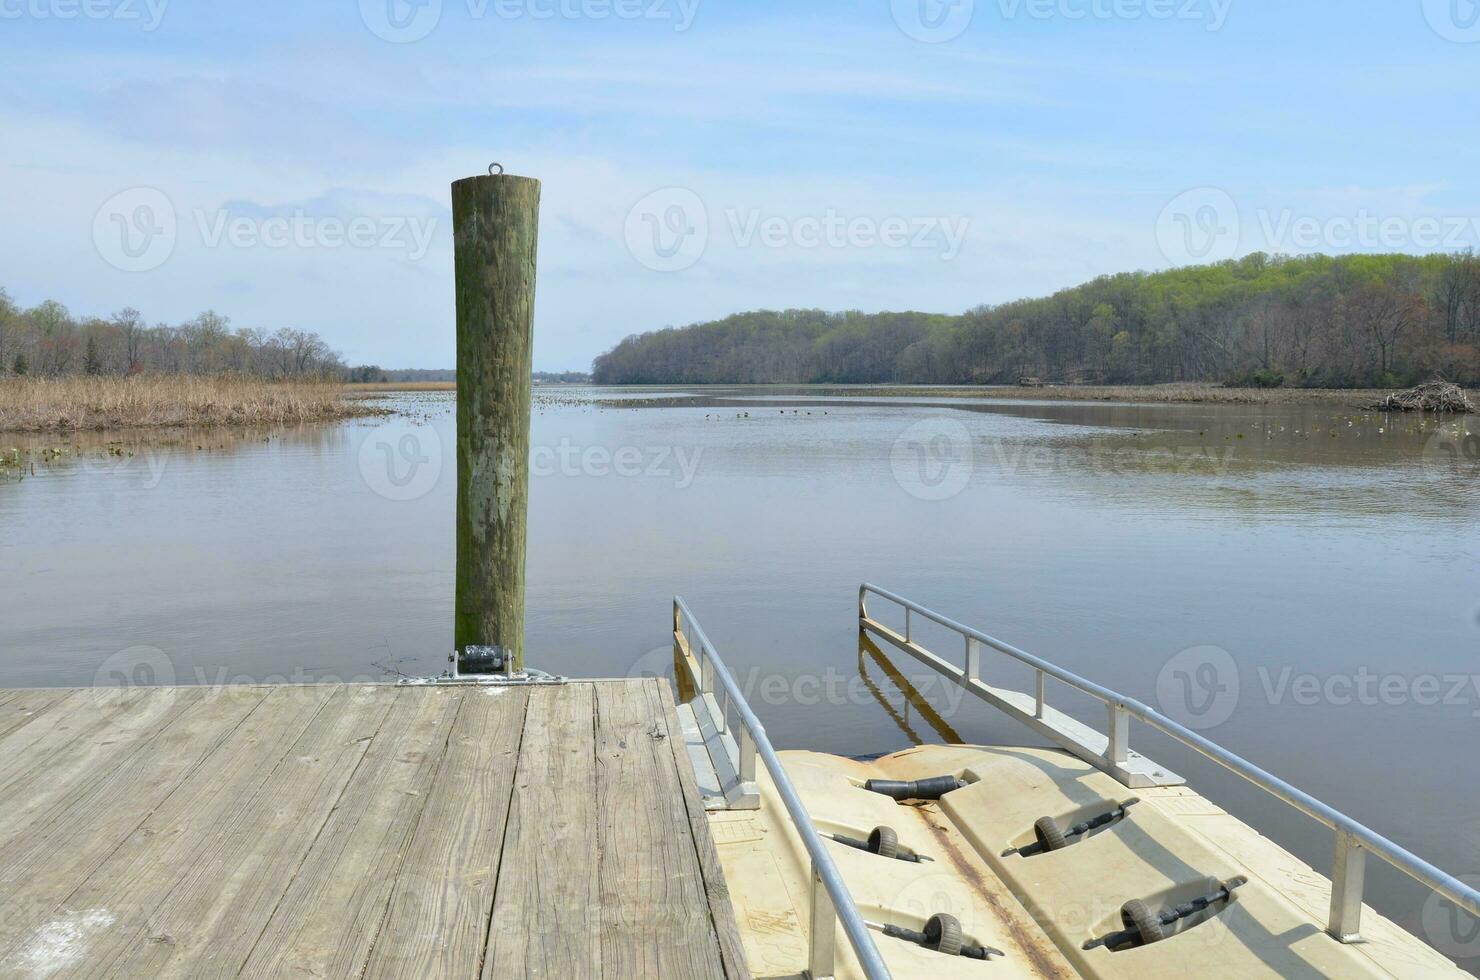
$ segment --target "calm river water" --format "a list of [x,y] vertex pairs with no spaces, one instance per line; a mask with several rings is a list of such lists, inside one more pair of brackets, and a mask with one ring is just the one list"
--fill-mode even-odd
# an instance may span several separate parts
[[[858,652],[855,608],[861,581],[889,588],[1164,710],[1456,874],[1480,874],[1480,445],[1464,423],[1385,417],[1339,406],[1159,406],[838,397],[793,388],[676,390],[540,389],[536,396],[528,583],[530,664],[569,675],[618,676],[667,668],[671,596],[682,593],[741,679],[777,745],[856,755],[890,752],[918,740],[1023,741],[1025,733],[897,660],[936,710],[921,712],[879,662]],[[155,448],[90,439],[22,481],[0,483],[0,686],[86,685],[127,676],[180,683],[417,675],[442,671],[450,648],[453,584],[454,424],[452,395],[418,393],[394,398],[401,415],[333,428],[188,436]],[[1132,743],[1321,869],[1329,867],[1330,834],[1204,760],[1135,727]],[[1369,894],[1378,907],[1455,957],[1480,956],[1480,936],[1385,866],[1369,864]],[[1102,711],[1061,691],[1054,702],[1100,726]],[[1006,683],[1030,683],[988,658],[987,673]]]

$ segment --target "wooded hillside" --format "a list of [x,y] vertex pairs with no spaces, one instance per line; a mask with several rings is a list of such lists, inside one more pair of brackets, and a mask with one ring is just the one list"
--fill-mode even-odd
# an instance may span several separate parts
[[1109,276],[1043,298],[975,308],[960,316],[920,313],[830,313],[818,310],[754,311],[719,320],[631,336],[594,361],[595,383],[1014,383],[1026,375],[1052,381],[1131,383],[1214,381],[1255,385],[1386,386],[1408,385],[1437,373],[1466,384],[1480,382],[1480,260],[1472,254],[1422,256],[1386,255],[1275,257],[1260,253],[1216,265]]

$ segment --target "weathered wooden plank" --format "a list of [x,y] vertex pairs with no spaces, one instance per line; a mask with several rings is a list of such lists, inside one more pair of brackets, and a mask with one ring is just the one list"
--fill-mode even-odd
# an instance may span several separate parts
[[441,767],[408,846],[386,910],[386,918],[367,965],[364,977],[467,978],[477,976],[485,948],[512,784],[528,700],[528,689],[488,688],[468,691],[461,708]]
[[[112,922],[118,916],[111,910],[89,919],[90,909],[66,909],[65,900],[116,851],[122,841],[194,774],[208,757],[240,728],[267,696],[267,690],[242,688],[218,689],[195,688],[178,690],[176,715],[161,718],[159,732],[139,740],[133,752],[95,782],[79,783],[33,818],[27,833],[0,838],[0,894],[8,902],[0,919],[0,976],[37,956],[48,958],[82,955],[87,947],[86,923]],[[69,935],[78,937],[59,953],[56,938]]]
[[382,923],[388,897],[443,755],[465,691],[455,687],[405,688],[370,746],[367,757],[305,859],[241,971],[242,977],[360,977]]
[[30,723],[0,739],[0,799],[9,802],[0,812],[0,837],[22,833],[33,816],[45,812],[51,802],[64,795],[78,781],[97,780],[123,756],[135,749],[140,738],[147,738],[196,695],[177,698],[169,690],[137,688],[104,688],[80,691],[54,705]]
[[80,692],[75,690],[59,689],[23,689],[14,692],[14,696],[6,703],[0,706],[0,738],[7,735],[46,713],[51,707]]
[[[103,863],[67,895],[51,921],[67,921],[66,917],[94,910],[108,920],[108,928],[87,945],[86,953],[68,973],[76,977],[118,976],[117,967],[143,942],[167,947],[176,938],[159,926],[158,910],[180,878],[191,871],[191,863],[229,830],[244,801],[252,797],[310,725],[337,688],[284,687],[271,689],[260,705],[231,734],[155,811],[136,823]],[[116,831],[105,812],[91,817],[97,826],[116,839]]]
[[601,898],[595,871],[599,864],[593,731],[595,704],[594,687],[587,683],[533,689],[524,729],[483,972],[484,980],[519,977],[561,980],[601,976],[600,935],[590,925]]
[[677,977],[721,977],[725,975],[670,743],[679,733],[667,730],[656,684],[650,679],[600,684],[597,688],[596,767],[599,822],[602,969],[606,976]]
[[[354,686],[339,689],[265,782],[233,812],[217,837],[203,841],[187,859],[181,875],[152,915],[149,932],[137,938],[130,955],[117,967],[117,975],[198,980],[236,976],[268,923],[308,851],[359,768],[399,691],[389,686]],[[171,942],[152,941],[158,932],[171,937]]]
[[0,789],[26,813],[25,833],[0,836],[0,976],[426,976],[744,976],[725,935],[734,924],[708,830],[680,750],[674,713],[658,682],[648,680],[527,689],[354,687],[76,691],[75,718],[58,715],[26,737],[26,759],[5,758],[0,735]]
[[666,679],[655,678],[663,722],[670,737],[666,740],[673,754],[682,798],[687,810],[689,824],[708,902],[713,925],[719,944],[726,976],[734,980],[749,980],[751,975],[747,966],[737,920],[692,766],[682,738],[675,703]]

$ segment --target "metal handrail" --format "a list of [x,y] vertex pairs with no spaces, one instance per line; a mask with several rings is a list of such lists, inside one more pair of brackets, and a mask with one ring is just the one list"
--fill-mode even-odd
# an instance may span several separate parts
[[[1336,832],[1331,911],[1327,932],[1344,943],[1360,939],[1359,932],[1366,852],[1372,853],[1471,914],[1480,916],[1480,892],[1342,813],[1142,703],[1111,690],[884,589],[865,583],[859,589],[859,616],[861,627],[887,637],[898,635],[867,615],[867,596],[874,595],[903,607],[906,611],[906,643],[928,653],[909,638],[910,618],[915,613],[967,639],[990,647],[1039,671],[1038,700],[1040,711],[1044,703],[1043,675],[1052,677],[1107,704],[1111,715],[1110,752],[1127,752],[1128,733],[1117,720],[1134,717],[1191,748]],[[974,680],[969,669],[962,681]]]
[[811,859],[812,895],[809,965],[809,974],[816,980],[830,977],[834,974],[833,919],[839,920],[867,980],[891,980],[891,976],[862,916],[758,718],[754,714],[738,684],[682,598],[674,596],[674,628],[676,636],[683,637],[700,662],[704,693],[714,693],[712,685],[716,681],[738,716],[749,744],[742,747],[742,754],[751,749],[761,757]]

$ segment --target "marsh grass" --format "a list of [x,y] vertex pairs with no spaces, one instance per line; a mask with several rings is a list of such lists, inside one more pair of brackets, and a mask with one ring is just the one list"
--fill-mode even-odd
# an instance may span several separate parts
[[233,376],[142,375],[131,377],[73,377],[54,379],[16,378],[0,379],[0,432],[60,432],[90,430],[257,425],[288,425],[387,414],[387,410],[345,399],[342,384],[316,381],[279,381]]

